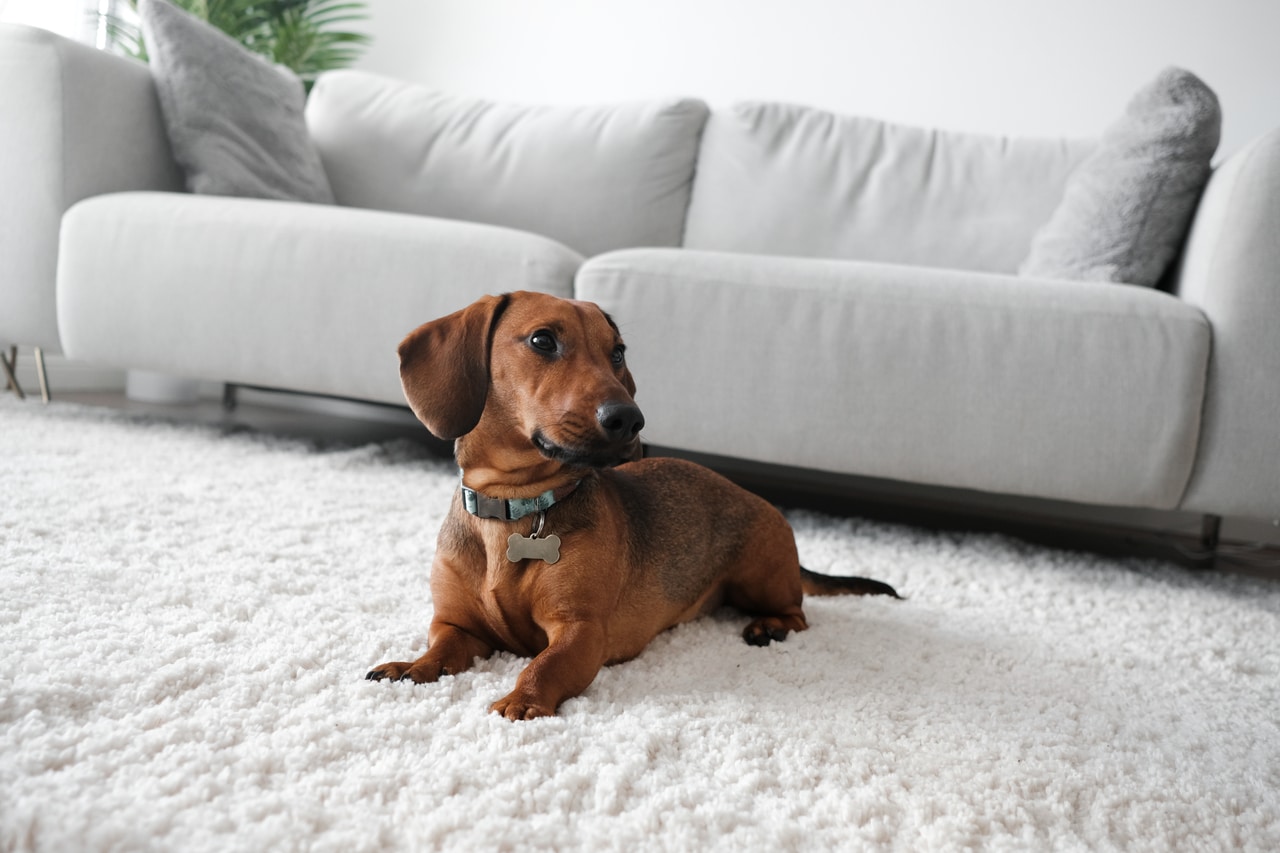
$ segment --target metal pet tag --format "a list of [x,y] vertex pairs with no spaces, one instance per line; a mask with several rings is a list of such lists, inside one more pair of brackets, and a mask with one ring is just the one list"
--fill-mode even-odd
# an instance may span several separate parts
[[513,534],[508,539],[507,559],[512,562],[518,562],[524,559],[535,559],[542,560],[550,564],[557,562],[560,556],[559,550],[560,538],[553,534],[541,539]]
[[525,559],[538,559],[553,565],[560,557],[559,549],[561,542],[560,538],[553,534],[543,538],[539,538],[545,519],[545,512],[539,514],[537,529],[528,537],[513,533],[508,540],[507,559],[512,562],[518,562]]

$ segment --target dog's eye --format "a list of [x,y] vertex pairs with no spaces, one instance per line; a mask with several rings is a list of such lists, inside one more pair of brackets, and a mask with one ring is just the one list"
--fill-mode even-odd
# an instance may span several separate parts
[[553,334],[547,330],[539,330],[532,335],[529,340],[529,345],[540,352],[549,353],[555,353],[557,350],[557,342]]
[[616,366],[621,366],[625,360],[625,347],[621,345],[614,347],[611,357],[612,363]]

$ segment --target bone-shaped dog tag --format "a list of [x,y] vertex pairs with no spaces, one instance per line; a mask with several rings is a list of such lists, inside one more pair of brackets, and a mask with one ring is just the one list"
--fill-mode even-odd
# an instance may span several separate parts
[[538,559],[553,565],[560,557],[559,547],[561,541],[559,537],[553,534],[544,538],[528,537],[513,533],[508,540],[507,559],[512,562],[518,562],[524,559]]

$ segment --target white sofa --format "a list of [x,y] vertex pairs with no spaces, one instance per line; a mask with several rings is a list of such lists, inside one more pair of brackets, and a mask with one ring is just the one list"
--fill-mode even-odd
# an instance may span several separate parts
[[0,253],[0,338],[101,364],[380,402],[401,403],[394,348],[406,331],[488,293],[530,288],[600,302],[623,329],[653,445],[800,469],[1083,503],[1268,519],[1280,517],[1280,214],[1280,131],[1263,136],[1218,165],[1201,200],[1181,258],[1159,288],[1018,276],[1017,269],[1093,140],[1015,140],[907,128],[786,105],[747,103],[713,111],[694,99],[542,111],[452,98],[354,71],[322,76],[306,117],[337,205],[195,195],[183,191],[147,68],[25,27],[0,27]]

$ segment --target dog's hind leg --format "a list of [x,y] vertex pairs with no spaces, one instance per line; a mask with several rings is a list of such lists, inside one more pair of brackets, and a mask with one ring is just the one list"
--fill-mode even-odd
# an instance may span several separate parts
[[797,569],[784,566],[762,564],[747,571],[746,576],[732,579],[725,586],[725,602],[755,618],[744,628],[743,637],[748,644],[762,646],[785,639],[790,632],[806,630],[808,626],[801,605],[803,595]]
[[755,618],[748,624],[743,633],[744,640],[751,645],[764,646],[771,642],[784,640],[790,632],[806,630],[808,626],[801,605],[803,598],[799,561],[793,532],[783,516],[771,508],[754,519],[735,558],[732,570],[723,582],[724,601]]
[[758,646],[767,646],[773,641],[784,641],[790,632],[807,630],[808,625],[801,606],[797,604],[773,608],[766,608],[757,603],[745,600],[731,593],[726,597],[729,603],[755,617],[746,627],[743,632],[743,638],[748,644]]

